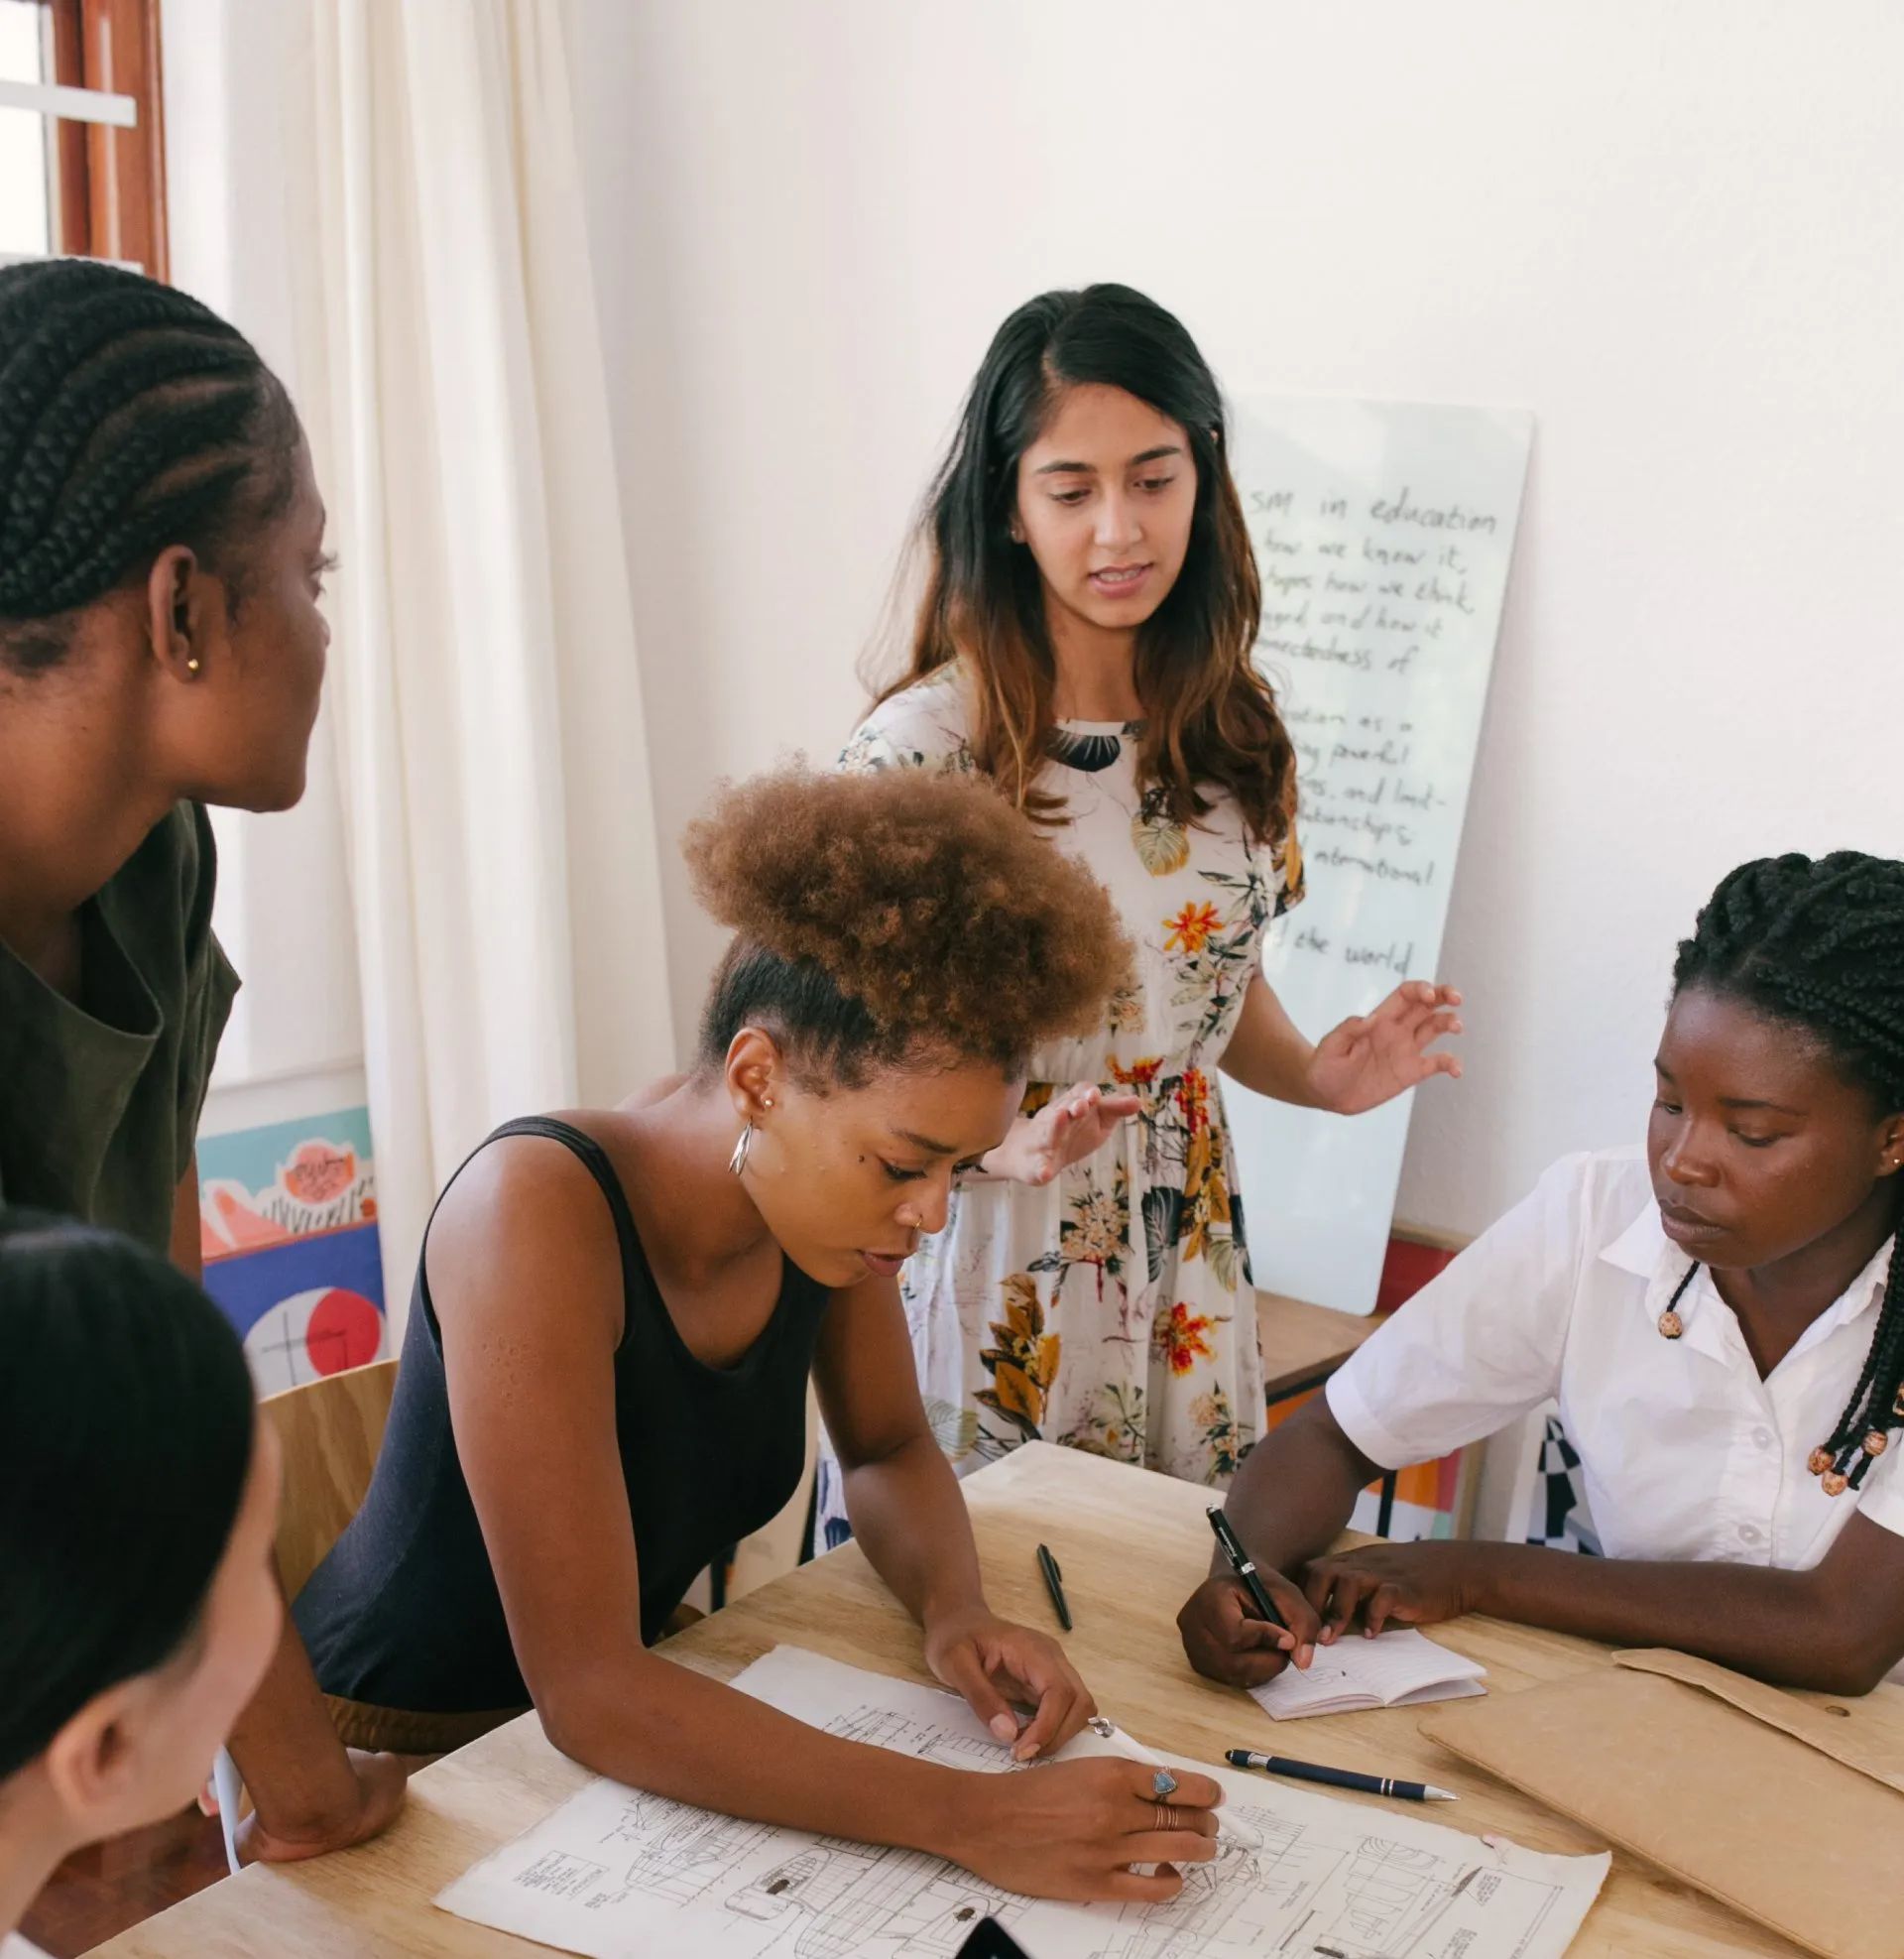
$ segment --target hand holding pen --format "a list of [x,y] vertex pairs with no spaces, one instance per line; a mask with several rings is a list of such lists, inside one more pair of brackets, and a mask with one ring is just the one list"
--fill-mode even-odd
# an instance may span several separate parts
[[1251,1687],[1267,1682],[1291,1662],[1304,1669],[1311,1663],[1320,1625],[1302,1592],[1280,1573],[1254,1564],[1220,1507],[1212,1506],[1207,1514],[1228,1571],[1205,1581],[1183,1606],[1177,1620],[1187,1654],[1199,1672],[1228,1684]]

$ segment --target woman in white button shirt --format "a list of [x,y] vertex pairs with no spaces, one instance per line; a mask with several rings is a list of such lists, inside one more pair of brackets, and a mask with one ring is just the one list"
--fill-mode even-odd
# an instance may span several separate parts
[[258,1685],[275,1647],[283,1615],[271,1562],[280,1467],[273,1431],[257,1418],[248,1369],[235,1333],[197,1286],[150,1250],[102,1230],[15,1211],[0,1213],[0,1959],[35,1952],[15,1931],[45,1880],[73,1849],[164,1818],[189,1805],[230,1728]]
[[[1187,1653],[1208,1676],[1252,1686],[1349,1632],[1426,1624],[1474,1611],[1621,1644],[1671,1646],[1779,1683],[1848,1694],[1869,1690],[1904,1658],[1904,1272],[1892,1261],[1904,1157],[1904,864],[1846,852],[1757,860],[1726,877],[1679,949],[1645,1150],[1572,1157],[1367,1343],[1326,1389],[1250,1455],[1227,1504],[1289,1628],[1268,1627],[1229,1575],[1208,1578],[1178,1615]],[[1605,1559],[1513,1543],[1430,1541],[1328,1555],[1361,1488],[1378,1474],[1484,1438],[1555,1396],[1579,1455]]]

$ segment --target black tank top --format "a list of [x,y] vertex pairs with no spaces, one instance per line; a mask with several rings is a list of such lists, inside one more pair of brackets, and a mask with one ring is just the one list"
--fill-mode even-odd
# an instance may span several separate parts
[[[416,1712],[462,1713],[526,1705],[530,1698],[513,1650],[496,1583],[453,1439],[439,1330],[420,1256],[395,1397],[372,1484],[361,1510],[296,1601],[293,1613],[323,1690],[355,1700]],[[643,1639],[651,1644],[697,1574],[718,1554],[777,1515],[797,1486],[804,1458],[806,1383],[828,1291],[787,1262],[774,1313],[747,1354],[732,1368],[715,1369],[698,1360],[680,1337],[654,1284],[625,1193],[603,1149],[587,1135],[550,1118],[507,1123],[489,1139],[536,1135],[565,1144],[592,1173],[612,1212],[621,1252],[626,1329],[613,1358],[618,1440],[639,1557]]]

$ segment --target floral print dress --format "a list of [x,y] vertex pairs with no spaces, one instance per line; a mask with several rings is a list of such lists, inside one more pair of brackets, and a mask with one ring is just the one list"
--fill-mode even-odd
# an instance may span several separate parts
[[[1068,721],[1055,728],[1043,788],[1066,797],[1066,826],[1053,836],[1084,861],[1110,893],[1135,948],[1135,983],[1114,997],[1096,1037],[1057,1043],[1034,1055],[1024,1106],[1029,1112],[1075,1081],[1138,1095],[1142,1109],[1098,1152],[1043,1187],[974,1178],[956,1189],[945,1231],[925,1241],[899,1279],[927,1411],[943,1448],[961,1475],[1028,1440],[1056,1441],[1211,1484],[1229,1479],[1261,1427],[1261,1378],[1247,1251],[1217,1074],[1270,923],[1302,897],[1300,857],[1293,833],[1278,852],[1253,843],[1235,804],[1221,796],[1201,826],[1180,826],[1136,782],[1139,725]],[[915,686],[878,708],[842,754],[841,767],[973,770],[960,682],[951,674]],[[822,1540],[847,1535],[837,1472],[822,1454]]]

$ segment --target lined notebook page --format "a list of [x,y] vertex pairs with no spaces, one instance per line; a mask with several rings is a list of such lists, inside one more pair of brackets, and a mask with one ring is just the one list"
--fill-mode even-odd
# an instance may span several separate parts
[[1476,1684],[1487,1668],[1440,1646],[1413,1629],[1395,1629],[1370,1640],[1352,1633],[1330,1648],[1318,1648],[1310,1669],[1287,1668],[1271,1682],[1251,1690],[1252,1697],[1272,1715],[1284,1719],[1356,1705],[1394,1705],[1406,1700],[1433,1700],[1484,1691]]

